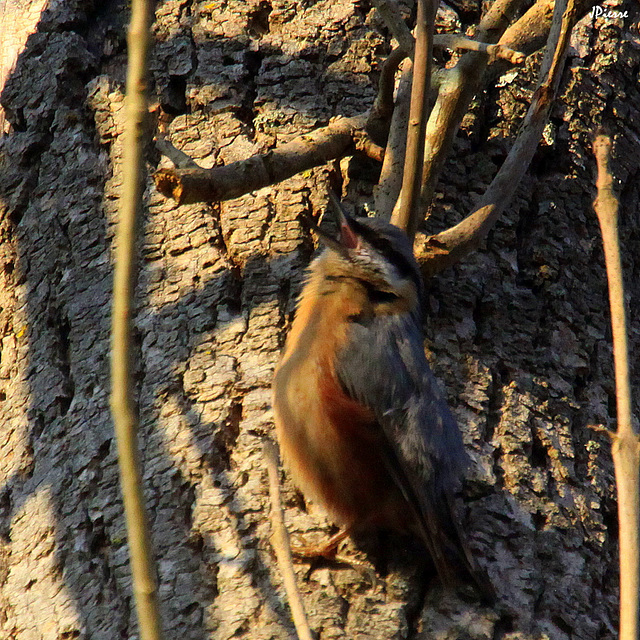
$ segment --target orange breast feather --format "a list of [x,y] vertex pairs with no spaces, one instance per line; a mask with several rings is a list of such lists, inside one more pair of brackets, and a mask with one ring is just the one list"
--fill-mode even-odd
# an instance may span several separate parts
[[338,380],[335,370],[336,354],[346,347],[348,317],[359,311],[354,297],[333,295],[330,302],[319,297],[303,296],[275,382],[276,427],[283,455],[296,483],[306,496],[326,509],[336,523],[346,526],[386,523],[398,509],[398,493],[385,467],[381,449],[385,445],[378,425],[372,412],[356,400],[347,395]]

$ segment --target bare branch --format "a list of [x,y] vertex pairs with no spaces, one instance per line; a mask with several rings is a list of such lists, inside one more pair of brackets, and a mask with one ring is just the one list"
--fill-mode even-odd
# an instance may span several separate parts
[[[362,121],[366,121],[365,128],[377,144],[384,143],[390,129],[387,125],[396,67],[404,53],[397,49],[385,65],[377,105],[370,113],[350,118],[337,118],[327,126],[304,135],[279,149],[226,166],[203,170],[185,154],[160,142],[161,151],[176,162],[176,169],[160,169],[154,176],[157,189],[166,196],[175,198],[179,203],[209,202],[235,198],[346,154],[352,145],[354,132],[363,128]],[[481,82],[486,56],[481,50],[465,55],[455,69],[447,71],[440,97],[427,126],[427,140],[421,199],[423,209],[431,198],[436,177],[460,121]],[[514,59],[508,49],[529,53],[539,46],[540,36],[548,31],[547,10],[554,0],[541,0],[507,32],[499,47],[485,52]],[[477,35],[484,42],[470,46],[481,49],[504,28],[521,0],[497,0],[481,22]],[[376,198],[376,207],[381,215],[387,218],[398,197],[394,174],[383,167],[383,177]],[[404,162],[403,144],[393,132],[408,117],[398,108],[393,111],[392,137],[384,161],[387,168]],[[581,16],[597,0],[578,0]],[[495,74],[504,70],[505,61],[498,59],[490,64]],[[402,90],[398,90],[397,107],[402,106]]]
[[554,0],[538,0],[516,21],[506,29],[500,40],[502,44],[526,53],[531,53],[541,48],[547,39],[554,11]]
[[420,189],[427,117],[427,98],[431,73],[434,22],[437,3],[426,0],[418,0],[418,8],[416,22],[416,42],[413,67],[413,77],[406,151],[401,193],[398,204],[391,217],[391,222],[405,231],[412,240],[419,220],[418,199]]
[[[500,45],[491,45],[464,37],[459,34],[434,34],[433,41],[433,47],[445,47],[451,49],[462,49],[489,54],[490,61],[497,59],[503,59],[513,64],[521,64],[524,60],[525,56],[519,52]],[[404,54],[412,58],[415,44],[415,40],[411,32],[403,19],[397,3],[393,0],[374,0],[373,4],[396,40]],[[542,41],[539,46],[543,45]]]
[[353,145],[355,132],[364,129],[367,119],[367,113],[349,118],[335,118],[329,125],[298,137],[286,144],[269,152],[227,165],[206,169],[201,168],[161,169],[154,174],[155,185],[159,192],[168,197],[172,197],[180,204],[188,204],[198,202],[211,202],[231,199],[281,181],[303,171],[323,164],[344,154]]
[[157,190],[167,197],[172,197],[180,204],[220,201],[235,198],[244,194],[281,181],[307,169],[323,164],[348,152],[351,147],[357,148],[378,161],[382,161],[385,151],[377,145],[381,142],[386,143],[393,106],[393,96],[395,75],[398,66],[407,55],[401,50],[395,48],[382,66],[379,91],[371,112],[350,118],[335,118],[329,125],[300,136],[279,148],[229,165],[207,169],[200,167],[188,155],[174,147],[168,140],[159,136],[156,141],[157,148],[175,164],[175,168],[158,170],[153,176]]
[[269,478],[269,486],[271,506],[272,541],[282,576],[295,627],[299,640],[313,640],[296,580],[293,566],[290,542],[284,521],[284,517],[281,504],[280,489],[278,474],[278,453],[277,446],[271,441],[265,440],[263,447],[263,454],[266,460]]
[[116,260],[114,277],[111,340],[111,408],[117,439],[121,486],[123,497],[134,594],[141,640],[161,640],[162,636],[149,531],[145,510],[137,443],[137,410],[132,390],[135,386],[132,373],[131,330],[136,275],[135,270],[136,218],[142,202],[142,177],[144,166],[142,138],[147,111],[147,98],[145,92],[150,25],[153,14],[153,3],[145,0],[133,0],[128,39],[128,68],[127,72],[125,140],[123,150],[123,185],[116,239]]
[[158,135],[155,140],[156,148],[165,156],[169,158],[177,169],[188,168],[199,169],[201,168],[192,158],[182,151],[176,148],[168,139],[161,135]]
[[[481,87],[487,62],[486,58],[475,52],[464,55],[456,66],[448,72],[427,126],[427,138],[421,197],[421,205],[426,213],[431,205],[436,183],[445,159],[448,155],[457,129],[473,97]],[[480,23],[475,37],[478,41],[493,43],[504,32],[498,44],[513,50],[529,54],[538,49],[549,32],[554,2],[550,0],[540,0],[507,30],[508,24],[518,11],[522,0],[496,0]],[[597,0],[576,0],[576,16],[582,17]],[[506,62],[498,59],[491,64],[491,73],[484,81],[503,73],[506,68]]]
[[380,178],[375,191],[375,206],[376,214],[387,220],[391,218],[392,213],[398,200],[401,188],[407,136],[406,135],[409,118],[412,74],[412,64],[410,60],[405,60],[397,92],[396,102],[391,119],[387,144]]
[[370,158],[378,162],[382,163],[384,158],[385,150],[383,147],[375,143],[373,139],[364,131],[357,131],[354,136],[355,145],[355,149]]
[[[500,40],[500,44],[523,53],[529,55],[540,49],[547,39],[552,19],[554,7],[554,0],[539,0],[534,4],[513,24],[507,28]],[[583,17],[600,0],[576,0],[576,21]],[[509,67],[508,63],[502,60],[496,60],[490,64],[490,69],[487,80],[495,78],[503,74]]]
[[381,75],[379,81],[379,86],[377,95],[367,121],[366,128],[367,133],[377,142],[381,144],[386,144],[389,133],[390,123],[394,108],[394,100],[395,76],[399,66],[407,55],[401,48],[395,48],[389,55],[382,66]]
[[[428,211],[432,200],[436,182],[445,159],[449,153],[457,129],[473,97],[481,87],[482,77],[488,61],[486,56],[476,52],[471,52],[464,55],[452,69],[448,70],[440,90],[438,98],[430,116],[427,126],[425,152],[420,200],[420,206],[424,212]],[[479,24],[476,36],[478,40],[492,44],[496,42],[518,10],[522,0],[496,0]]]
[[501,44],[489,44],[470,39],[456,34],[436,34],[434,37],[434,47],[443,47],[451,49],[459,49],[478,52],[486,54],[491,62],[500,59],[512,64],[522,64],[527,56],[523,53],[509,48]]
[[608,165],[611,143],[606,135],[598,135],[593,144],[598,170],[596,199],[593,205],[599,221],[603,242],[608,282],[614,353],[618,428],[613,437],[612,457],[613,456],[618,496],[620,579],[620,640],[638,640],[638,612],[640,589],[639,571],[640,557],[639,546],[640,502],[639,498],[640,478],[640,459],[639,438],[632,425],[631,400],[629,377],[628,352],[624,290],[618,233],[618,201],[613,191],[613,181]]
[[553,100],[559,84],[570,35],[576,16],[574,0],[562,0],[558,0],[541,71],[541,78],[517,138],[505,161],[482,198],[476,210],[456,226],[423,240],[416,251],[426,274],[433,274],[456,262],[478,247],[498,217],[510,202],[521,179],[527,169],[539,142]]

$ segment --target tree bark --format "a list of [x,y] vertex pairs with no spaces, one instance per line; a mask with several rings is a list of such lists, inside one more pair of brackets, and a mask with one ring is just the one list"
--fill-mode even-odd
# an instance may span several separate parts
[[[472,466],[460,508],[476,559],[487,569],[499,595],[495,609],[443,589],[410,539],[370,539],[347,551],[376,566],[377,582],[349,567],[294,565],[310,625],[323,638],[460,638],[514,640],[615,638],[617,625],[617,535],[613,470],[607,437],[587,425],[608,425],[615,411],[605,270],[595,214],[591,130],[603,123],[617,138],[611,168],[621,187],[620,232],[629,300],[630,354],[639,352],[640,324],[634,309],[640,294],[639,92],[634,74],[640,55],[631,38],[635,6],[630,0],[609,7],[629,13],[629,19],[585,18],[575,31],[559,104],[514,202],[476,253],[428,282],[425,329],[428,354],[463,431]],[[76,0],[47,8],[4,88],[2,103],[11,131],[0,139],[0,421],[0,637],[15,640],[82,638],[102,640],[131,637],[135,628],[114,439],[108,415],[109,306],[112,272],[111,244],[120,185],[126,2],[110,3],[108,12],[88,1]],[[348,201],[371,202],[379,164],[355,156],[219,205],[175,205],[147,184],[135,340],[143,463],[166,636],[187,640],[288,638],[294,631],[269,539],[267,474],[261,452],[262,437],[272,434],[270,381],[314,244],[302,218],[323,212],[327,181],[341,182]],[[335,117],[360,115],[375,101],[377,70],[389,51],[386,31],[365,2],[167,2],[158,4],[152,67],[158,118],[169,140],[205,167],[235,162],[285,143]],[[460,221],[488,185],[505,156],[533,92],[539,57],[488,89],[466,117],[442,173],[432,213],[423,230],[433,234]],[[322,514],[302,504],[284,472],[283,496],[287,526],[295,543],[323,539],[330,531]],[[638,365],[632,361],[632,388],[638,389]],[[463,27],[469,11],[456,1]],[[147,149],[147,162],[158,163],[156,150]]]

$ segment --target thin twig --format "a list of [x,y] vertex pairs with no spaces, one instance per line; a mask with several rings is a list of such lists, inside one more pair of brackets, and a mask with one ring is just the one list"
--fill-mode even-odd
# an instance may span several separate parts
[[431,275],[458,261],[479,246],[499,216],[509,204],[522,177],[526,171],[537,147],[559,84],[570,36],[576,17],[574,0],[557,0],[548,42],[541,68],[541,78],[517,138],[506,159],[482,198],[475,211],[457,225],[425,240],[415,249],[425,273]]
[[121,485],[123,495],[134,595],[142,640],[160,640],[162,636],[149,531],[144,506],[144,500],[138,456],[137,429],[137,412],[133,392],[131,340],[131,323],[135,284],[135,235],[137,214],[141,206],[144,162],[141,141],[147,109],[147,100],[145,92],[147,54],[153,3],[143,0],[133,0],[128,39],[129,57],[127,74],[125,139],[123,151],[123,186],[116,240],[116,258],[113,293],[111,351],[111,374],[112,380],[111,407],[117,438]]
[[201,168],[192,158],[182,151],[176,148],[168,139],[161,135],[157,135],[155,142],[156,148],[165,156],[170,159],[176,168],[181,169],[186,168],[199,169]]
[[427,97],[430,84],[434,21],[437,4],[431,0],[418,0],[418,6],[416,22],[416,41],[413,65],[413,77],[406,151],[401,192],[397,206],[392,215],[391,222],[406,232],[410,239],[414,237],[418,224],[418,197],[420,192],[427,117]]
[[471,39],[455,34],[436,34],[434,37],[434,47],[443,47],[453,49],[465,50],[483,53],[487,55],[490,62],[500,59],[512,64],[522,64],[527,56],[523,53],[512,49],[501,44],[490,44]]
[[389,55],[382,66],[377,95],[366,123],[366,131],[377,144],[387,144],[391,119],[394,108],[394,100],[395,78],[398,67],[408,55],[400,48],[395,48]]
[[312,634],[305,613],[300,592],[297,586],[292,559],[291,548],[288,533],[285,526],[280,494],[280,487],[278,475],[278,451],[276,445],[271,440],[265,440],[263,447],[263,454],[266,460],[269,478],[269,486],[271,506],[272,542],[283,579],[284,585],[296,630],[300,640],[312,640]]
[[613,180],[608,165],[611,143],[607,135],[598,135],[593,144],[598,170],[596,199],[593,205],[599,221],[603,242],[608,283],[611,314],[617,406],[617,432],[613,437],[612,453],[614,464],[618,496],[620,580],[620,640],[638,640],[638,619],[640,587],[639,572],[640,557],[639,548],[640,502],[639,498],[640,462],[639,438],[632,425],[631,400],[629,377],[628,352],[624,290],[618,233],[618,201],[613,191]]

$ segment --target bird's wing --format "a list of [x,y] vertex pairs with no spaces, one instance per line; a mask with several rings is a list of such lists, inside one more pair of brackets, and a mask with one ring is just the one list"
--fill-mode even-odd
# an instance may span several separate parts
[[371,410],[375,415],[388,444],[385,462],[392,477],[415,512],[421,534],[443,581],[452,582],[451,562],[462,564],[478,583],[475,566],[466,548],[451,509],[451,499],[467,463],[461,434],[426,360],[420,328],[414,317],[377,316],[368,323],[353,323],[345,346],[337,357],[336,372],[346,392]]
[[345,346],[338,355],[336,366],[337,374],[346,392],[371,410],[375,415],[401,463],[420,482],[433,487],[436,493],[447,493],[456,487],[467,463],[461,434],[425,357],[421,331],[415,319],[410,316],[387,315],[377,317],[366,323],[352,322]]

